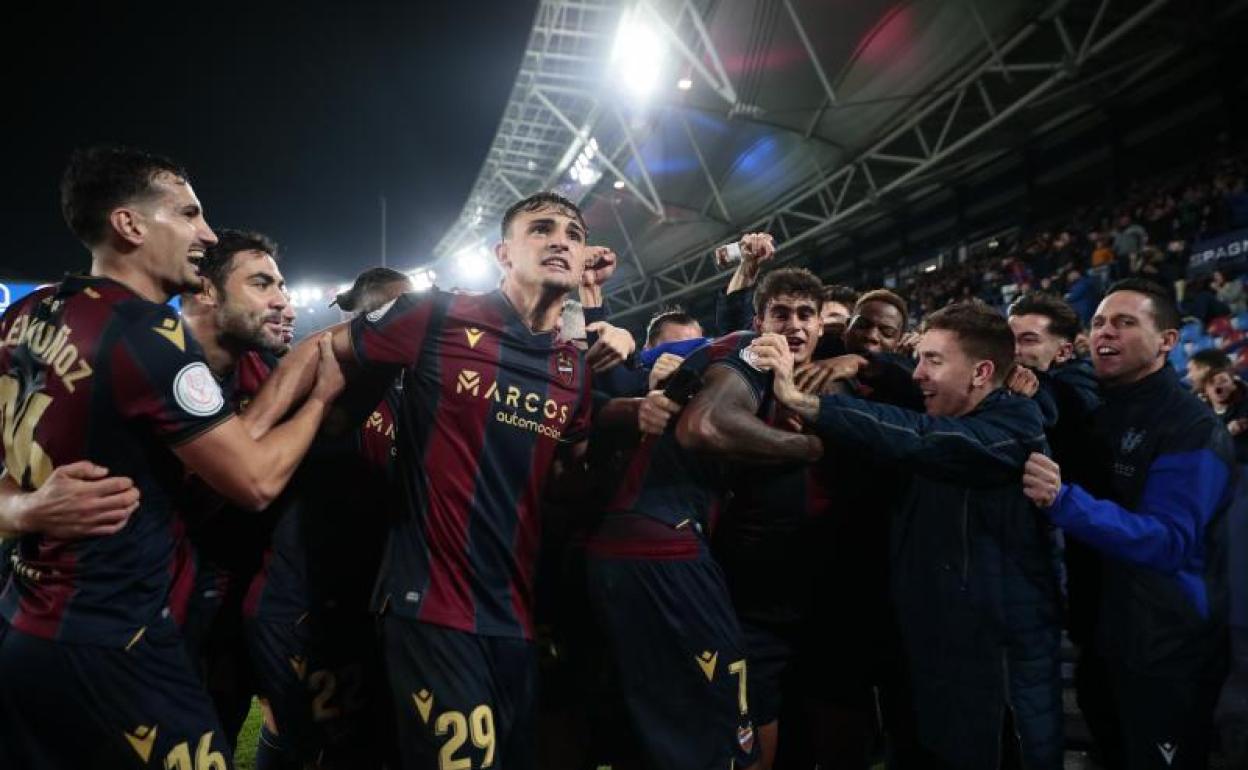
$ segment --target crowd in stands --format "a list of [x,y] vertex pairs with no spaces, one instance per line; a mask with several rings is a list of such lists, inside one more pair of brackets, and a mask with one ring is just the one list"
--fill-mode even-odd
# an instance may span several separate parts
[[1246,304],[1242,275],[1216,271],[1212,275],[1188,281],[1188,262],[1192,244],[1248,225],[1248,160],[1242,157],[1208,162],[1181,174],[1132,187],[1122,202],[1082,207],[1065,221],[998,242],[961,262],[914,276],[898,290],[912,300],[917,320],[952,301],[975,297],[1002,309],[1018,296],[1036,289],[1062,295],[1075,307],[1085,327],[1108,283],[1124,277],[1148,277],[1172,291],[1184,315],[1206,326],[1214,319],[1245,312]]

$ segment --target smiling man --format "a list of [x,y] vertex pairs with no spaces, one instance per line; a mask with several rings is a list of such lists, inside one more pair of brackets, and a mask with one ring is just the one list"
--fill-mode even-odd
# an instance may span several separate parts
[[754,343],[759,365],[774,372],[775,398],[801,416],[827,442],[872,455],[892,465],[899,499],[893,510],[892,588],[912,682],[918,744],[930,755],[918,767],[998,768],[1009,711],[1016,752],[1027,768],[1062,768],[1062,723],[1058,664],[1059,616],[1054,544],[1049,529],[1036,526],[1034,509],[1017,485],[1028,454],[1046,448],[1040,410],[1031,400],[1011,394],[1001,386],[1013,361],[1013,337],[1003,316],[978,301],[949,306],[928,316],[917,350],[920,360],[912,376],[922,393],[926,414],[843,395],[812,396],[801,392],[793,381],[793,359],[786,340],[768,335]]
[[[748,695],[751,663],[722,572],[707,547],[716,512],[728,490],[728,477],[764,481],[750,465],[793,466],[800,477],[802,466],[823,455],[819,439],[793,429],[769,397],[768,376],[749,363],[748,345],[757,335],[739,331],[717,339],[691,353],[672,377],[704,382],[673,428],[643,441],[628,457],[627,471],[606,505],[606,514],[586,545],[590,597],[608,635],[627,709],[646,767],[682,768],[752,767],[760,754]],[[767,274],[754,297],[758,327],[777,334],[798,358],[807,360],[819,339],[821,284],[808,270],[782,269]],[[766,698],[777,701],[778,670],[773,670]],[[786,501],[802,500],[800,489],[787,491]],[[783,530],[801,510],[786,510]],[[767,723],[775,722],[777,702],[766,713]],[[774,727],[764,748],[774,748]]]
[[100,147],[74,153],[62,180],[62,209],[69,227],[91,252],[91,272],[39,290],[8,308],[0,321],[0,411],[4,424],[4,494],[32,493],[48,481],[55,468],[89,460],[131,480],[142,495],[128,526],[113,535],[68,541],[47,533],[25,533],[16,544],[13,573],[0,595],[0,724],[0,765],[7,767],[92,767],[175,766],[194,754],[202,765],[226,768],[227,740],[183,648],[168,605],[176,535],[174,505],[189,470],[231,502],[255,511],[268,505],[287,483],[343,382],[326,336],[309,356],[318,372],[299,389],[259,394],[260,413],[286,414],[298,394],[312,392],[290,419],[271,431],[234,416],[199,347],[167,300],[201,285],[197,266],[217,240],[183,171],[169,160],[136,150]]
[[1227,515],[1234,493],[1234,454],[1229,434],[1215,414],[1184,388],[1166,358],[1178,340],[1179,313],[1161,287],[1142,279],[1128,279],[1113,285],[1094,313],[1090,341],[1095,369],[1105,402],[1094,416],[1095,461],[1065,468],[1038,453],[1027,460],[1023,491],[1068,534],[1104,555],[1094,643],[1083,650],[1079,663],[1079,703],[1108,767],[1205,768],[1213,710],[1228,665],[1226,543]]

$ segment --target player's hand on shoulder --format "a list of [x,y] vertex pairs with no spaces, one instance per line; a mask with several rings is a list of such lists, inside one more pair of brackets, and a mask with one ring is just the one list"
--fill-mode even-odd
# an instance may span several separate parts
[[29,504],[20,523],[20,531],[35,533],[58,539],[74,539],[114,534],[124,528],[139,504],[140,492],[131,479],[123,476],[109,476],[109,470],[87,460],[56,467],[37,491],[29,493]]
[[626,330],[603,321],[588,324],[585,331],[597,333],[598,337],[586,354],[586,362],[594,372],[599,373],[606,371],[622,362],[634,352],[636,346],[632,335]]
[[868,364],[867,358],[856,354],[846,354],[841,356],[804,363],[796,369],[794,381],[797,387],[803,392],[814,395],[821,395],[833,391],[833,383],[850,379],[858,375],[859,371]]

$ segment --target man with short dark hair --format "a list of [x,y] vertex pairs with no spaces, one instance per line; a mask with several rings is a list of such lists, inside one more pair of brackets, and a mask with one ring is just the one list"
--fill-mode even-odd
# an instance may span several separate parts
[[858,302],[859,292],[851,287],[837,284],[824,286],[822,314],[823,330],[821,342],[826,338],[840,339],[843,335],[854,308]]
[[1224,351],[1214,348],[1210,348],[1193,353],[1186,363],[1186,374],[1189,386],[1193,393],[1200,399],[1205,400],[1205,381],[1209,373],[1215,369],[1222,369],[1231,366],[1231,359]]
[[[126,148],[94,148],[73,154],[62,181],[62,207],[67,223],[92,254],[91,272],[39,290],[8,308],[0,323],[0,404],[7,424],[3,453],[7,494],[39,490],[59,465],[89,460],[133,481],[141,493],[139,507],[125,528],[113,535],[70,542],[46,535],[22,535],[15,552],[13,573],[0,596],[0,724],[0,763],[6,767],[91,767],[173,766],[195,755],[201,764],[228,767],[227,744],[212,706],[184,651],[168,605],[175,544],[174,505],[188,470],[233,503],[256,510],[266,507],[286,485],[343,381],[325,337],[308,351],[317,375],[305,377],[301,388],[270,389],[257,396],[259,416],[281,415],[311,390],[294,415],[279,426],[234,416],[192,336],[166,301],[201,284],[197,266],[216,239],[182,169],[166,159]],[[7,430],[20,413],[23,427],[15,435]]]
[[[1004,751],[1017,754],[1027,768],[1062,768],[1062,720],[1058,658],[1060,631],[1054,543],[1049,529],[1036,524],[1034,510],[1016,482],[1029,453],[1045,449],[1042,416],[1033,401],[1011,394],[1001,386],[1013,362],[1013,339],[1004,317],[980,301],[953,304],[928,316],[918,348],[919,361],[913,376],[924,396],[926,415],[843,395],[812,396],[801,392],[793,382],[793,359],[783,342],[769,336],[754,343],[759,365],[775,373],[774,392],[778,400],[813,425],[820,438],[894,463],[901,500],[893,516],[892,586],[912,684],[917,741],[930,756],[922,767],[998,768]],[[1012,746],[1001,742],[1009,724]]]
[[1179,314],[1163,288],[1143,279],[1127,279],[1112,286],[1093,316],[1091,338],[1093,361],[1105,403],[1095,416],[1094,435],[1102,457],[1084,467],[1063,468],[1044,455],[1034,454],[1027,461],[1022,490],[1068,534],[1103,554],[1102,585],[1095,644],[1082,650],[1080,705],[1108,767],[1204,768],[1207,764],[1212,713],[1228,666],[1226,543],[1227,512],[1234,494],[1234,456],[1229,435],[1215,415],[1184,389],[1166,359],[1178,338]]
[[[726,460],[748,465],[801,465],[818,459],[823,449],[817,438],[792,430],[767,396],[767,376],[752,366],[745,351],[755,334],[736,331],[692,352],[674,376],[704,383],[671,430],[643,441],[631,454],[624,476],[607,504],[605,516],[586,544],[590,595],[609,637],[626,704],[646,766],[672,768],[750,767],[758,757],[759,742],[774,749],[775,734],[756,733],[748,698],[748,651],[721,571],[707,548],[715,513],[727,489]],[[805,269],[780,269],[767,274],[755,295],[759,327],[781,335],[785,345],[803,360],[813,351],[820,332],[821,283]],[[734,476],[751,472],[744,466]]]
[[541,192],[520,200],[505,211],[495,255],[504,275],[498,290],[483,294],[459,294],[437,290],[405,294],[331,331],[335,356],[369,374],[403,375],[403,392],[397,437],[400,509],[392,526],[373,605],[382,615],[383,650],[393,697],[403,767],[420,770],[461,763],[521,768],[534,766],[537,674],[533,614],[534,582],[543,492],[560,467],[581,462],[591,414],[589,363],[616,364],[632,353],[631,336],[602,322],[586,326],[601,335],[585,354],[555,333],[566,295],[580,286],[587,261],[586,224],[577,205],[553,192]]

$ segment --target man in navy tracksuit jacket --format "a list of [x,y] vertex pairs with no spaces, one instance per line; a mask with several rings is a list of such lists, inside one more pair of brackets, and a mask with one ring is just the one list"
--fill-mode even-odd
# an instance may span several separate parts
[[[899,498],[893,510],[890,565],[893,597],[910,674],[918,744],[926,754],[914,767],[996,770],[1008,756],[1030,770],[1059,770],[1062,766],[1062,721],[1058,656],[1060,629],[1056,557],[1052,527],[1018,487],[1029,454],[1046,449],[1043,417],[1034,400],[1010,393],[1001,386],[1014,360],[1013,336],[1003,316],[977,300],[942,309],[927,318],[913,378],[923,395],[926,414],[842,395],[810,396],[795,390],[785,341],[762,338],[753,344],[757,366],[775,371],[774,390],[777,399],[801,416],[822,439],[893,465],[891,483]],[[885,510],[865,510],[858,515],[886,515]]]
[[1161,288],[1148,282],[1132,278],[1115,285],[1099,306],[1092,321],[1091,348],[1105,404],[1095,413],[1093,445],[1065,470],[1044,455],[1032,455],[1024,475],[1024,490],[1067,534],[1104,555],[1094,645],[1082,653],[1080,703],[1107,768],[1205,768],[1214,705],[1228,666],[1226,544],[1226,518],[1234,490],[1234,455],[1229,435],[1212,412],[1185,389],[1165,358],[1177,340],[1178,313]]

